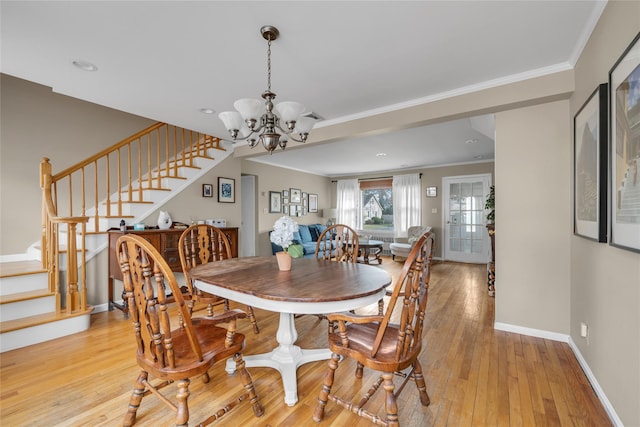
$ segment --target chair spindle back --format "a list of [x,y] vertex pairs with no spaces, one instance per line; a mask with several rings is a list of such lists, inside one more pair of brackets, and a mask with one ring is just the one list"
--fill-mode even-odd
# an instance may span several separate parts
[[383,319],[378,330],[372,349],[371,357],[375,357],[379,349],[397,304],[402,304],[399,319],[397,323],[398,331],[398,337],[396,347],[396,359],[399,361],[416,355],[421,351],[423,326],[428,296],[428,291],[432,258],[434,249],[435,236],[431,231],[422,235],[411,251],[396,282]]
[[342,224],[335,224],[325,229],[318,238],[316,246],[316,257],[321,259],[334,260],[344,262],[357,262],[359,250],[359,241],[357,233],[349,226]]
[[132,234],[126,234],[118,239],[117,245],[118,257],[123,275],[125,294],[129,304],[136,339],[138,356],[144,355],[144,359],[151,365],[162,368],[177,368],[172,333],[171,321],[167,299],[167,284],[177,307],[184,320],[184,324],[193,355],[196,360],[202,360],[202,351],[193,331],[192,324],[178,284],[171,270],[164,259],[153,246],[142,237]]

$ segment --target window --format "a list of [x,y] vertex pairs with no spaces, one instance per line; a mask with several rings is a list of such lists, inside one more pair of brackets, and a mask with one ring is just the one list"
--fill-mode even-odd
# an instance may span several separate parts
[[362,229],[371,231],[376,230],[389,231],[393,231],[393,197],[392,182],[390,178],[385,180],[365,181],[360,181],[361,208],[362,217],[361,219]]

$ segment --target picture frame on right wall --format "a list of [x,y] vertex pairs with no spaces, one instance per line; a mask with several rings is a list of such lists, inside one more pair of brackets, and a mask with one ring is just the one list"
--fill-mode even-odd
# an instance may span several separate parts
[[604,83],[599,85],[575,115],[574,120],[574,234],[583,237],[600,242],[607,242],[607,181],[608,169],[607,165],[608,137],[608,85]]
[[610,138],[610,214],[611,230],[610,245],[640,253],[640,128],[637,124],[640,117],[640,32],[624,52],[609,72]]

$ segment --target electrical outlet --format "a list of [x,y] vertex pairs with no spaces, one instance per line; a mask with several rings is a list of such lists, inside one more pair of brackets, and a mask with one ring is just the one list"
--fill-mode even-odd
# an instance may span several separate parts
[[588,338],[588,324],[584,322],[581,322],[580,335],[583,338]]
[[437,214],[437,210],[438,212],[437,208],[432,208],[432,214]]

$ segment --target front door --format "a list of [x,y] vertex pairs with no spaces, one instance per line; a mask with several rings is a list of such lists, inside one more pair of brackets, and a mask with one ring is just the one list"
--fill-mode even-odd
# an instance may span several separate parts
[[444,260],[471,263],[487,263],[490,258],[490,243],[486,226],[485,201],[491,185],[491,175],[487,174],[466,176],[448,177],[443,178],[443,193],[444,233],[443,239],[444,245]]

